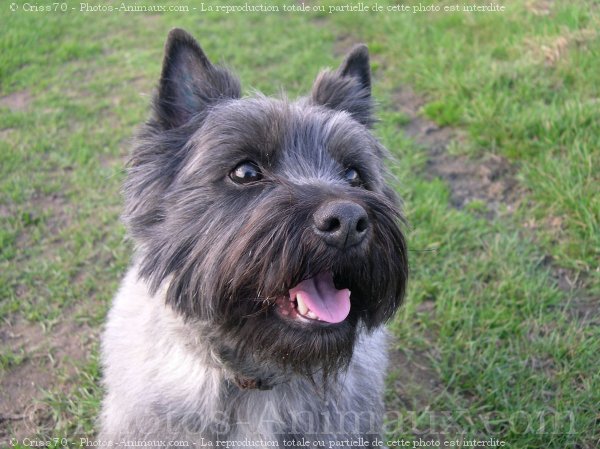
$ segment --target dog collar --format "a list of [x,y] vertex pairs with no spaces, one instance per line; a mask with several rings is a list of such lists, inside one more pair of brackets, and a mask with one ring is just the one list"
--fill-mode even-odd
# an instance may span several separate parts
[[234,378],[234,382],[239,389],[246,390],[256,389],[261,390],[271,390],[274,385],[270,383],[263,379],[257,378],[252,378],[235,375]]

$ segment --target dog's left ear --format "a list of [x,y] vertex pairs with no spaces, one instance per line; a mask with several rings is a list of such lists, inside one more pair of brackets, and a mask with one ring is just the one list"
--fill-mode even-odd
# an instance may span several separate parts
[[363,44],[359,44],[350,51],[336,72],[328,71],[321,72],[314,83],[311,95],[311,101],[315,104],[323,105],[336,110],[348,111],[357,121],[369,127],[373,122],[372,114],[371,79],[368,47]]
[[158,91],[154,104],[156,117],[161,124],[168,129],[183,125],[193,116],[207,110],[210,105],[218,101],[225,99],[239,98],[241,94],[240,84],[237,78],[224,68],[213,65],[195,39],[184,30],[175,28],[169,33],[165,47],[165,53]]

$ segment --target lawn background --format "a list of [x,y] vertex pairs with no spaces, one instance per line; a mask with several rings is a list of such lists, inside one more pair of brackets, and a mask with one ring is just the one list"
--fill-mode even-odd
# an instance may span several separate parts
[[[174,25],[194,33],[211,59],[235,68],[247,93],[255,89],[274,96],[284,88],[291,98],[308,91],[320,67],[335,67],[354,42],[369,44],[380,121],[375,131],[395,157],[390,163],[408,216],[411,277],[407,302],[390,327],[395,336],[386,398],[388,407],[387,438],[414,440],[499,439],[516,448],[592,448],[600,445],[600,270],[600,5],[594,1],[517,0],[503,3],[506,11],[482,13],[412,13],[418,2],[401,2],[411,8],[407,13],[328,12],[330,6],[344,6],[347,2],[307,2],[311,7],[324,6],[325,12],[287,13],[82,13],[79,2],[67,2],[68,12],[25,12],[23,2],[0,4],[0,372],[0,445],[7,445],[10,437],[65,438],[76,445],[80,436],[92,436],[99,402],[98,337],[106,311],[132,253],[119,220],[121,201],[119,190],[130,139],[137,125],[148,116],[148,104],[159,74],[165,35]],[[160,4],[199,7],[200,2],[164,2]],[[474,188],[461,193],[463,179],[472,180]],[[489,171],[490,161],[498,161],[502,169]],[[206,1],[205,5],[244,3]],[[457,2],[432,2],[442,8]],[[384,8],[399,2],[379,1]],[[119,6],[117,1],[92,3]]]

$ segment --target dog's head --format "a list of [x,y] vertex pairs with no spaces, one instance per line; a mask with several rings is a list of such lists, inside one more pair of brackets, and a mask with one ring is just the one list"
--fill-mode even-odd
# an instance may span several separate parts
[[168,37],[162,74],[154,103],[154,115],[141,131],[131,158],[125,187],[126,203],[125,221],[138,247],[141,274],[154,291],[168,281],[166,301],[187,319],[208,323],[219,331],[218,350],[232,364],[286,366],[298,371],[339,367],[350,360],[358,328],[372,329],[391,317],[403,298],[407,276],[407,259],[398,200],[384,178],[383,159],[387,152],[370,132],[372,101],[368,51],[365,46],[354,47],[337,70],[320,73],[309,96],[294,102],[257,95],[242,99],[238,80],[225,69],[212,65],[195,40],[182,30],[173,30]]

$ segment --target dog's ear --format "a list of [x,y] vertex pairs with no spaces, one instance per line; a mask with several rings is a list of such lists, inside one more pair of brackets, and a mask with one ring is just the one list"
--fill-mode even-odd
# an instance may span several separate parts
[[193,116],[206,110],[208,106],[222,99],[240,98],[241,92],[240,85],[237,78],[224,68],[213,66],[195,39],[184,30],[175,28],[169,33],[165,47],[165,53],[160,82],[154,105],[156,117],[161,125],[168,129],[183,125]]
[[313,86],[311,97],[312,103],[326,106],[332,109],[346,111],[362,124],[369,126],[373,123],[372,112],[371,85],[371,79],[368,48],[365,44],[359,44],[350,51],[340,66],[336,71],[325,71],[320,73]]

